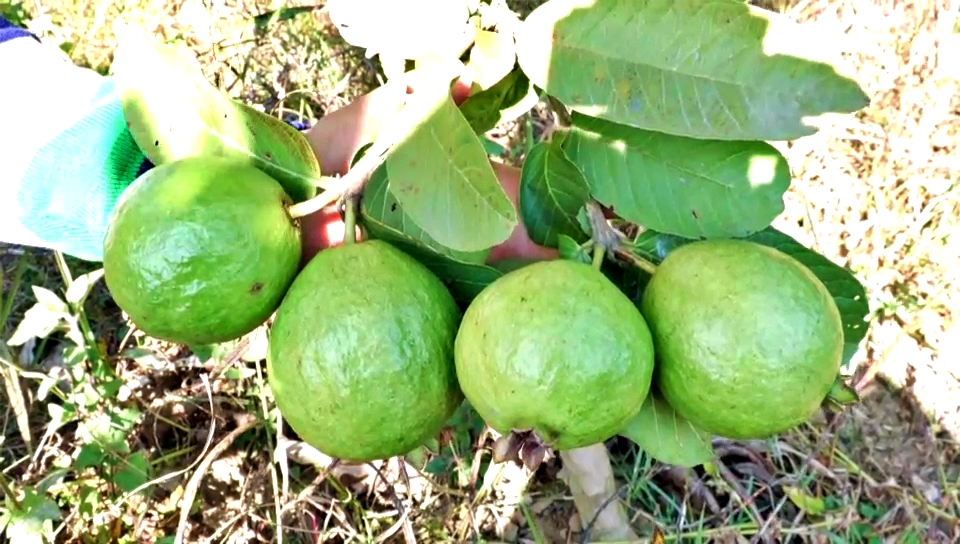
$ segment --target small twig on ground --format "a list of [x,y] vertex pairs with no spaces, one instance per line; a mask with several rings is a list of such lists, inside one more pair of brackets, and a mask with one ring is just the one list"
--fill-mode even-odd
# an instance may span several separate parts
[[15,508],[19,509],[21,505],[16,495],[8,484],[7,480],[2,472],[0,472],[0,491],[2,491],[5,497],[13,504]]
[[590,537],[593,529],[603,511],[609,506],[612,501],[619,498],[619,490],[617,490],[608,496],[600,505],[587,524],[583,527],[580,542],[582,544],[587,544],[591,541]]
[[[146,488],[163,482],[179,476],[186,473],[199,464],[206,453],[210,448],[214,434],[215,426],[215,421],[211,418],[211,424],[204,447],[197,459],[187,467],[181,470],[169,473],[153,480],[147,482],[125,494],[121,499],[111,506],[111,511],[119,517],[120,513],[117,509],[130,498]],[[206,375],[201,375],[201,379],[206,389],[210,412],[212,415],[215,409],[212,391],[209,380]]]
[[[271,483],[274,493],[274,505],[277,518],[276,522],[277,526],[277,544],[283,544],[283,520],[282,516],[283,510],[281,502],[286,500],[288,489],[288,475],[286,471],[287,468],[285,456],[276,463],[272,462],[268,463],[269,471],[271,475]],[[264,385],[265,383],[261,365],[256,365],[259,394],[261,405],[261,410],[264,415],[269,413],[266,397],[264,393],[265,389]],[[277,430],[278,440],[282,435],[282,415],[277,413]],[[277,465],[280,464],[283,475],[283,484],[281,488],[277,473]],[[249,335],[243,338],[249,343]],[[236,357],[240,357],[239,351]]]
[[[376,540],[379,542],[386,542],[400,528],[402,528],[405,541],[408,544],[416,544],[416,539],[408,516],[408,512],[399,496],[394,485],[388,481],[380,468],[371,463],[369,465],[374,469],[389,491],[392,499],[400,517],[398,521],[382,535]],[[402,468],[404,461],[401,457],[398,462]]]
[[260,422],[255,418],[251,416],[221,440],[200,463],[184,490],[181,505],[181,513],[176,534],[175,543],[179,544],[183,543],[190,511],[198,491],[199,485],[205,473],[213,462],[228,449],[239,436],[256,426]]
[[750,495],[743,487],[729,468],[722,461],[716,461],[716,465],[724,481],[733,488],[735,495],[743,507],[747,509],[758,525],[762,525],[764,530],[759,531],[755,537],[755,540],[761,538],[766,542],[773,542],[772,537],[766,535],[766,530],[771,524],[769,519],[765,519],[756,507],[754,499]]
[[712,442],[718,459],[728,455],[740,455],[763,467],[769,472],[776,472],[776,468],[769,460],[764,458],[758,453],[749,447],[741,443],[736,443],[728,439],[722,438],[717,438]]
[[[795,479],[801,480],[806,476],[806,472],[810,469],[810,464],[814,457],[824,446],[830,434],[837,429],[845,418],[845,413],[840,413],[835,419],[828,424],[826,429],[812,449],[807,455],[801,468],[800,475]],[[788,496],[784,495],[779,501],[762,526],[758,530],[758,535],[764,534],[770,523],[777,518],[780,511],[784,506],[788,500]]]
[[666,465],[659,473],[670,480],[673,484],[680,488],[685,490],[685,495],[701,502],[714,516],[719,515],[721,509],[719,502],[710,490],[705,486],[700,478],[695,475],[691,469],[683,467],[671,465]]

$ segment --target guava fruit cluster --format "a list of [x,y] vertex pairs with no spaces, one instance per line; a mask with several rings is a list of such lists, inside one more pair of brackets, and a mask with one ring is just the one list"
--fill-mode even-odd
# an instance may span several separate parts
[[478,413],[499,433],[523,437],[503,447],[509,452],[531,441],[560,450],[582,447],[614,436],[638,413],[650,393],[659,395],[678,415],[705,432],[736,439],[763,439],[790,429],[808,420],[819,409],[839,374],[843,351],[843,332],[839,310],[823,283],[799,261],[773,248],[740,239],[714,239],[688,243],[669,254],[653,274],[637,305],[592,266],[572,261],[541,262],[514,271],[489,285],[467,308],[456,339],[456,365],[461,388]]
[[463,401],[453,362],[454,339],[462,315],[445,285],[421,263],[385,242],[374,240],[347,244],[324,250],[301,267],[301,235],[298,223],[287,213],[291,199],[280,183],[256,167],[216,156],[194,156],[159,165],[138,178],[125,190],[112,213],[104,242],[105,281],[116,303],[145,334],[172,342],[191,345],[226,342],[250,333],[273,317],[268,339],[267,372],[276,405],[292,429],[307,442],[328,455],[359,463],[405,454],[439,432]]
[[499,277],[462,309],[442,281],[421,262],[382,240],[351,241],[322,251],[302,266],[299,224],[287,212],[291,200],[283,186],[260,169],[225,158],[202,156],[162,164],[139,177],[124,193],[112,214],[104,244],[105,280],[116,302],[145,334],[188,345],[227,342],[251,332],[271,319],[266,371],[275,403],[289,425],[304,441],[330,456],[357,463],[407,454],[438,434],[465,400],[507,441],[497,442],[501,455],[534,459],[547,448],[567,450],[602,442],[616,435],[638,415],[649,395],[657,394],[692,425],[712,434],[741,439],[768,437],[802,423],[814,414],[834,383],[842,359],[843,337],[839,310],[821,280],[786,253],[745,240],[705,240],[685,244],[664,258],[636,304],[595,265],[563,259],[530,263]]

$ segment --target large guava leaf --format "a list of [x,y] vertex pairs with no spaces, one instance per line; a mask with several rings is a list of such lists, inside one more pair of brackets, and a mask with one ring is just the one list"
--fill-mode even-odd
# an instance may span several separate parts
[[[869,313],[869,305],[864,286],[851,272],[814,250],[805,246],[790,236],[772,227],[768,227],[743,239],[751,241],[777,249],[791,256],[808,268],[822,281],[832,296],[840,312],[844,331],[844,364],[848,363],[857,351],[868,329],[866,318]],[[628,249],[640,256],[655,263],[659,263],[674,249],[695,240],[649,230],[642,233]]]
[[411,220],[388,189],[389,183],[385,166],[381,165],[373,174],[367,185],[361,202],[359,219],[369,238],[385,240],[409,254],[433,271],[447,286],[460,304],[468,304],[485,286],[504,274],[496,268],[484,264],[489,251],[463,252],[453,250],[437,242]]
[[550,0],[533,11],[516,31],[518,62],[534,83],[575,111],[640,128],[697,138],[756,140],[788,140],[815,133],[818,116],[856,111],[868,105],[868,98],[856,82],[836,70],[839,47],[822,29],[799,25],[784,16],[734,0]]
[[652,390],[638,413],[624,428],[619,434],[634,442],[652,457],[664,463],[687,467],[693,467],[711,461],[714,455],[710,434],[696,427],[676,412],[655,390]]
[[457,73],[446,67],[437,67],[435,73],[425,78],[426,84],[418,90],[385,129],[384,136],[396,144],[385,160],[389,180],[388,189],[402,206],[409,218],[440,244],[457,251],[469,252],[485,250],[503,242],[511,235],[517,223],[516,210],[498,180],[481,141],[450,96],[449,85]]
[[521,172],[518,201],[522,221],[531,239],[538,244],[550,247],[559,247],[558,235],[565,235],[581,243],[589,238],[580,225],[576,216],[590,198],[590,189],[580,170],[566,157],[560,145],[561,138],[535,144],[524,160]]
[[744,236],[768,226],[784,209],[782,196],[792,182],[788,162],[774,147],[764,142],[729,141],[695,139],[644,130],[574,113],[572,117],[574,125],[563,144],[566,154],[582,171],[596,200],[614,209],[621,217],[658,231],[694,238]]
[[309,143],[303,134],[279,119],[232,99],[207,81],[194,54],[186,47],[154,43],[130,28],[118,25],[118,44],[112,65],[115,80],[119,90],[125,119],[136,142],[147,157],[157,165],[196,155],[224,156],[248,163],[268,173],[279,182],[294,201],[299,202],[314,196],[321,177],[320,165]]
[[460,106],[460,110],[476,133],[483,134],[504,122],[513,120],[522,115],[534,107],[539,100],[539,96],[526,76],[519,67],[515,66],[507,75],[491,86],[470,95]]
[[482,250],[470,252],[457,251],[439,243],[409,218],[394,195],[389,190],[389,181],[386,166],[382,165],[373,172],[366,186],[361,203],[361,217],[364,222],[372,222],[376,227],[389,229],[404,238],[435,253],[450,257],[458,262],[480,264],[486,260],[490,250]]

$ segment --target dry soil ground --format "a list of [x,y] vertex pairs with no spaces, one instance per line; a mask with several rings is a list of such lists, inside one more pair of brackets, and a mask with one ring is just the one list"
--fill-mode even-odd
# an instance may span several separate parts
[[[957,321],[960,310],[960,156],[960,35],[956,34],[956,1],[814,0],[764,3],[799,19],[846,35],[844,47],[873,103],[860,114],[829,131],[783,146],[797,178],[777,226],[855,272],[868,288],[872,323],[856,372],[864,402],[837,419],[821,419],[769,443],[720,443],[721,460],[712,471],[686,471],[655,464],[622,440],[609,442],[623,500],[640,535],[658,530],[668,542],[748,542],[758,534],[778,542],[960,542],[960,328]],[[242,360],[226,359],[223,352],[194,353],[127,334],[117,310],[100,284],[85,305],[84,353],[95,362],[77,366],[64,333],[9,350],[0,342],[6,393],[0,406],[0,482],[7,512],[44,520],[58,542],[172,542],[181,521],[181,498],[197,493],[182,521],[188,542],[277,542],[279,520],[285,542],[452,541],[575,542],[584,534],[554,461],[531,475],[515,467],[488,472],[489,441],[469,413],[449,429],[444,453],[428,459],[424,476],[399,475],[395,468],[343,470],[325,479],[307,453],[288,447],[267,418],[275,416],[263,394],[257,342]],[[164,38],[182,40],[196,51],[209,78],[236,97],[274,113],[316,119],[377,84],[375,64],[337,38],[318,1],[282,2],[305,9],[274,11],[280,2],[236,0],[63,0],[0,0],[3,13],[28,25],[48,43],[64,47],[76,63],[107,72],[114,42],[110,24],[119,13],[140,20]],[[33,249],[0,245],[6,317],[2,336],[7,339],[34,301],[31,284],[63,293],[65,272],[75,277],[96,267]],[[538,113],[490,134],[509,147],[504,160],[522,160],[523,139],[539,133],[549,118]],[[278,442],[287,458],[270,461]],[[69,370],[75,378],[50,387]],[[519,11],[538,2],[514,2]]]

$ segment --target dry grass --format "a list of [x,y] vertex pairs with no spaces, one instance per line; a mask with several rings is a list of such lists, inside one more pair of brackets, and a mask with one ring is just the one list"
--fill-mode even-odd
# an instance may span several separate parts
[[[670,542],[749,542],[757,533],[781,542],[957,542],[960,536],[960,330],[957,325],[960,249],[960,163],[957,158],[960,122],[960,41],[953,32],[958,8],[946,2],[836,1],[766,2],[802,20],[841,30],[847,35],[848,57],[873,103],[843,126],[782,146],[797,177],[777,226],[854,271],[867,287],[874,320],[856,369],[865,401],[841,418],[819,421],[768,443],[720,443],[721,459],[710,471],[686,471],[654,464],[622,439],[610,443],[626,502],[642,535],[658,527]],[[265,420],[273,416],[265,402],[257,366],[234,360],[228,365],[134,336],[126,341],[151,355],[111,360],[126,384],[134,384],[131,402],[145,412],[129,439],[154,462],[153,476],[170,475],[145,497],[91,512],[84,510],[81,491],[60,481],[54,488],[67,514],[57,540],[65,542],[107,542],[111,531],[124,542],[172,542],[180,515],[179,503],[201,459],[209,460],[188,525],[188,542],[276,541],[280,518],[285,542],[395,541],[448,542],[483,538],[513,542],[575,542],[581,528],[553,462],[531,475],[513,466],[489,471],[483,429],[467,417],[450,430],[446,455],[430,458],[431,475],[392,467],[341,469],[331,478],[301,452],[280,448],[290,460],[270,463],[280,435],[266,420],[222,443],[250,412]],[[24,4],[34,29],[51,43],[64,44],[76,63],[106,71],[114,43],[109,24],[121,11],[146,23],[167,39],[182,39],[198,52],[209,77],[233,95],[275,113],[315,119],[376,85],[376,65],[336,38],[320,8],[268,25],[257,25],[253,16],[269,12],[273,2],[236,0],[221,2],[155,0],[146,3],[70,0],[58,3],[34,0]],[[35,484],[57,466],[74,463],[76,426],[67,426],[54,433],[35,458],[29,458],[11,409],[2,410],[4,475],[16,486]],[[0,247],[6,293],[15,267],[24,266],[23,284],[57,285],[57,273],[50,253]],[[120,316],[101,287],[87,306],[96,333],[113,354],[123,339]],[[42,435],[48,417],[31,381],[25,380],[35,437]],[[28,289],[20,291],[7,334],[31,302]],[[524,141],[525,122],[501,130],[504,141]],[[56,359],[44,346],[34,346],[46,370]],[[219,442],[223,452],[209,456]],[[284,6],[313,4],[302,0]]]

